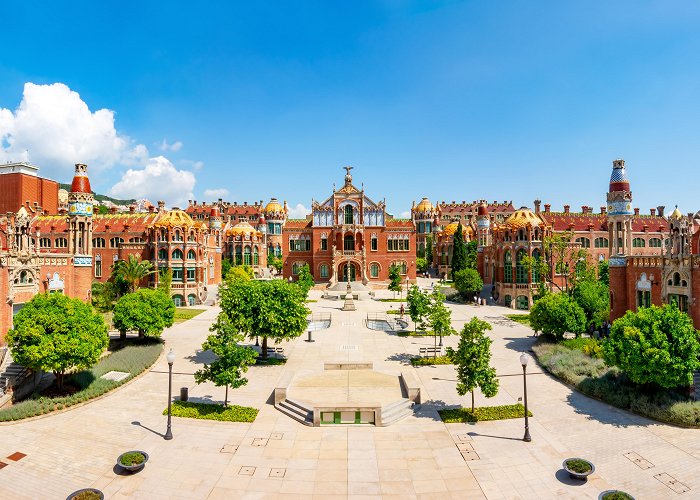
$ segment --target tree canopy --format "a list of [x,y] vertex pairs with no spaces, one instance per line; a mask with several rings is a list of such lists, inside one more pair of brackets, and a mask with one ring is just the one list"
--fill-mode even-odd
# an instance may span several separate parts
[[428,292],[424,292],[417,285],[412,285],[407,292],[408,311],[412,321],[414,322],[416,331],[419,327],[422,331],[426,328],[425,319],[429,312],[431,300]]
[[463,231],[461,223],[459,223],[453,237],[453,246],[451,266],[451,276],[454,277],[457,272],[468,267],[467,258],[468,260],[466,245],[463,238]]
[[462,396],[471,391],[472,413],[474,409],[474,391],[478,387],[487,398],[494,397],[498,392],[499,382],[496,376],[496,369],[489,366],[491,358],[490,348],[492,340],[486,336],[485,332],[492,329],[491,324],[474,317],[464,325],[460,333],[460,340],[456,350],[448,348],[448,354],[456,366],[458,382],[456,388],[458,394]]
[[572,297],[582,308],[586,317],[587,324],[594,323],[598,325],[609,318],[610,305],[609,292],[609,287],[603,283],[597,280],[586,279],[578,282],[572,292]]
[[253,279],[254,273],[252,267],[247,265],[237,265],[235,266],[230,266],[228,271],[225,276],[225,280],[229,282],[237,280],[242,280],[247,281]]
[[112,277],[125,281],[128,285],[128,291],[133,292],[138,288],[140,281],[149,275],[154,273],[155,271],[151,262],[147,260],[140,260],[136,255],[130,254],[126,260],[119,260],[112,265]]
[[453,275],[454,286],[459,291],[463,298],[470,298],[481,293],[483,286],[483,280],[476,269],[467,268],[459,271]]
[[478,262],[478,242],[475,240],[466,243],[466,268],[476,270]]
[[566,332],[572,332],[578,337],[581,332],[585,331],[586,324],[584,311],[578,304],[565,293],[549,293],[538,299],[534,304],[530,313],[530,324],[534,331],[553,336],[561,340]]
[[224,283],[220,288],[221,310],[211,331],[224,332],[228,335],[245,334],[250,338],[263,337],[262,358],[267,360],[267,342],[270,337],[276,344],[282,340],[295,338],[301,335],[307,327],[307,317],[310,311],[305,306],[305,297],[300,287],[293,283],[289,283],[283,280],[255,281],[237,281]]
[[90,305],[59,293],[35,295],[13,318],[14,326],[7,334],[6,341],[16,362],[34,371],[52,371],[56,377],[58,387],[62,390],[64,374],[68,370],[89,368],[97,362],[108,344],[109,339],[104,319]]
[[451,324],[451,310],[444,305],[445,297],[440,291],[436,289],[430,295],[430,303],[428,309],[428,323],[433,332],[435,340],[435,344],[437,344],[437,337],[439,336],[442,342],[442,337],[451,335],[456,333]]
[[698,356],[700,352],[699,333],[693,326],[691,318],[674,306],[668,304],[660,307],[654,306],[640,309],[636,312],[630,311],[613,323],[609,336],[602,344],[604,358],[607,364],[617,366],[634,382],[640,384],[655,384],[667,388],[692,385],[692,372],[700,367]]
[[123,340],[127,331],[138,331],[140,336],[159,337],[165,328],[172,326],[174,319],[175,307],[171,298],[161,290],[140,289],[135,292],[124,295],[117,302],[114,309],[113,322],[116,329],[120,331]]
[[309,292],[313,287],[315,283],[314,279],[309,266],[308,263],[303,265],[299,271],[298,275],[298,279],[296,283],[302,290],[305,297],[307,297]]
[[391,264],[388,274],[390,282],[388,286],[388,290],[395,292],[394,293],[402,291],[402,280],[399,267],[395,264]]

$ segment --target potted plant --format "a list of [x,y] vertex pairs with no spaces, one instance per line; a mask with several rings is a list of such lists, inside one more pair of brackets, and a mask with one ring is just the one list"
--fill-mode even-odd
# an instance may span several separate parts
[[625,492],[618,490],[608,490],[601,492],[599,496],[599,500],[635,500],[633,496]]
[[69,495],[66,500],[104,500],[104,494],[99,490],[95,488],[85,488],[74,492]]
[[126,452],[119,456],[117,461],[118,465],[126,470],[133,472],[139,470],[144,467],[149,458],[148,454],[145,451],[130,451]]
[[564,468],[569,474],[571,478],[581,480],[587,480],[587,477],[595,471],[594,465],[590,462],[584,459],[578,458],[568,458],[563,463]]

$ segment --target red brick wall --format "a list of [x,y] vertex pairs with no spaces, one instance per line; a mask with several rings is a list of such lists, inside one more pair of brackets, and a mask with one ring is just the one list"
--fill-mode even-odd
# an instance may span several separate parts
[[615,267],[611,266],[609,269],[610,287],[611,299],[611,308],[610,317],[611,321],[623,316],[629,307],[628,296],[627,269],[626,267]]
[[0,213],[15,212],[28,201],[33,208],[33,203],[37,203],[50,214],[56,214],[58,211],[58,194],[59,186],[57,182],[51,180],[19,173],[0,174]]

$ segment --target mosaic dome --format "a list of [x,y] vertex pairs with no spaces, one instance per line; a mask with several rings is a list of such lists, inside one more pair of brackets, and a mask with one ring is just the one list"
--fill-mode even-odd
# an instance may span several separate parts
[[416,207],[415,211],[418,212],[425,212],[433,210],[433,206],[427,197],[423,197],[421,201]]
[[266,205],[265,210],[264,208],[265,213],[279,213],[283,211],[283,207],[279,203],[276,198],[272,198],[270,202]]
[[521,207],[512,214],[505,220],[504,225],[509,228],[516,230],[524,228],[528,226],[534,227],[538,227],[542,222],[539,217],[528,208],[526,207]]

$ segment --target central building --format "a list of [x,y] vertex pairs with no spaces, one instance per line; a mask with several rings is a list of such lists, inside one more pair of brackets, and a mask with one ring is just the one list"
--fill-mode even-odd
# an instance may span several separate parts
[[316,282],[328,283],[330,287],[342,282],[360,282],[365,285],[388,283],[389,269],[393,264],[399,268],[403,281],[414,281],[416,276],[416,238],[414,222],[410,219],[398,219],[387,213],[385,201],[375,202],[365,195],[364,188],[359,189],[353,185],[351,171],[353,167],[344,167],[346,171],[343,188],[339,189],[333,188],[333,193],[323,202],[312,201],[312,212],[304,219],[287,219],[283,227],[284,255],[283,277],[296,279],[301,268],[307,263]]

